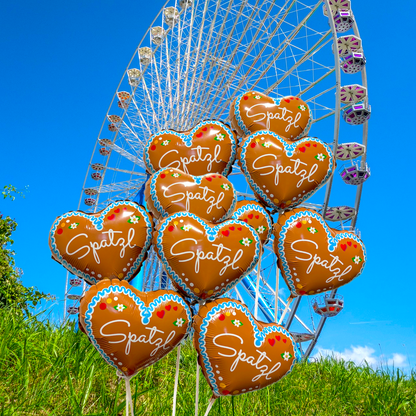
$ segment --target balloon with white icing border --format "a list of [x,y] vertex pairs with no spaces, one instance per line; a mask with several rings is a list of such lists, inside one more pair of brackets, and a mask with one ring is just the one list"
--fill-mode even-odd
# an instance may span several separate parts
[[144,150],[144,161],[148,172],[152,174],[161,169],[170,168],[176,168],[195,176],[200,176],[209,173],[217,173],[227,176],[230,171],[236,155],[236,149],[237,145],[235,133],[226,125],[218,121],[203,121],[188,131],[180,132],[172,130],[163,130],[152,136],[147,141]]
[[244,222],[233,219],[214,225],[202,219],[191,213],[179,212],[168,217],[159,223],[154,234],[153,242],[156,252],[173,284],[186,296],[198,301],[211,299],[220,296],[232,288],[247,274],[253,270],[258,261],[261,245],[259,237],[255,230]]
[[134,202],[128,201],[117,201],[110,204],[104,209],[91,215],[81,211],[73,211],[60,216],[54,221],[49,234],[49,244],[53,258],[60,263],[73,274],[82,278],[91,285],[105,278],[116,278],[129,281],[137,275],[152,241],[153,223],[151,215],[141,206]]
[[91,287],[80,301],[80,323],[83,330],[88,336],[90,341],[103,357],[105,361],[129,378],[135,375],[138,371],[151,365],[165,356],[179,344],[191,328],[192,316],[190,308],[186,301],[176,292],[168,290],[162,290],[147,292],[141,292],[124,281],[106,279]]
[[320,214],[310,209],[297,208],[280,215],[274,226],[274,249],[278,259],[278,266],[291,292],[291,296],[313,295],[338,288],[350,282],[361,274],[366,262],[366,250],[361,240],[354,232],[330,229]]
[[329,146],[317,138],[306,137],[292,143],[272,132],[264,131],[259,131],[243,139],[239,145],[238,154],[240,167],[250,187],[258,199],[270,208],[277,210],[293,208],[305,201],[321,188],[330,178],[335,168],[335,162],[333,154]]
[[249,135],[260,130],[266,130],[271,131],[290,141],[294,141],[306,136],[310,128],[312,121],[312,117],[311,112],[307,104],[301,98],[290,96],[274,99],[262,93],[254,91],[249,91],[238,95],[232,104],[230,110],[230,118],[232,126],[239,134],[242,137]]
[[225,176],[218,174],[208,174],[201,176],[195,176],[185,173],[178,169],[169,168],[167,169],[162,169],[152,175],[147,182],[144,193],[147,207],[157,219],[165,218],[173,213],[183,211],[192,213],[210,222],[217,223],[225,220],[231,215],[234,209],[237,199],[236,193],[233,184]]
[[245,304],[235,300],[223,298],[204,304],[193,318],[194,338],[194,345],[198,353],[198,361],[215,397],[237,395],[259,390],[276,382],[289,373],[293,368],[298,357],[294,341],[291,335],[281,325],[264,323],[253,318]]

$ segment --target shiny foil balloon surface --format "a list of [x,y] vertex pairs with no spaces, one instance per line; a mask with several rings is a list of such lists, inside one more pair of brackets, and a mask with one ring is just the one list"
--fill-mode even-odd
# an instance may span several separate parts
[[255,230],[242,221],[234,220],[229,220],[215,226],[190,213],[180,212],[170,216],[159,224],[155,233],[153,242],[156,251],[167,273],[176,287],[185,295],[197,300],[213,298],[221,295],[233,287],[248,273],[254,268],[258,260],[261,245],[260,240]]
[[146,206],[153,214],[157,218],[164,218],[176,212],[184,211],[192,213],[210,222],[216,223],[224,220],[231,215],[236,203],[237,198],[236,193],[232,184],[227,178],[219,174],[209,174],[202,176],[193,176],[178,169],[163,169],[152,175],[146,184],[145,191]]
[[307,135],[312,121],[311,113],[307,104],[299,98],[291,96],[278,99],[274,99],[264,94],[254,91],[249,91],[238,96],[231,106],[230,111],[230,118],[232,126],[242,137],[249,135],[257,131],[264,130],[269,130],[288,140],[296,140]]
[[256,201],[250,200],[242,200],[237,202],[235,209],[231,217],[243,221],[255,229],[260,238],[262,244],[266,244],[269,239],[271,235],[272,229],[272,220],[269,214],[266,210],[261,204]]
[[273,209],[292,208],[303,202],[311,196],[328,181],[335,167],[334,157],[329,146],[318,139],[309,137],[301,139],[295,143],[291,143],[271,132],[260,131],[247,137],[240,143],[238,152],[239,158],[238,163],[252,190],[260,201]]
[[109,205],[103,210],[94,214],[89,214],[79,211],[69,212],[57,218],[53,224],[49,234],[49,245],[52,253],[52,257],[74,274],[82,278],[91,285],[99,281],[106,278],[116,278],[129,281],[139,272],[141,265],[145,259],[145,255],[152,242],[153,222],[151,217],[142,206],[130,201],[118,201]]
[[90,288],[80,301],[80,323],[92,343],[107,362],[128,377],[135,375],[138,371],[156,362],[166,355],[179,344],[190,328],[192,317],[189,306],[177,292],[166,290],[161,290],[150,292],[140,292],[124,281],[112,280],[107,279],[100,282]]
[[218,173],[226,175],[230,172],[232,164],[236,155],[236,140],[235,133],[226,125],[218,121],[204,121],[195,126],[192,130],[183,132],[178,132],[171,130],[164,130],[149,138],[145,146],[144,153],[144,159],[147,171],[152,174],[161,169],[170,168],[176,168],[195,176],[200,176],[209,173]]
[[258,390],[276,382],[291,371],[295,363],[295,344],[291,336],[282,326],[275,324],[268,324],[255,320],[245,305],[232,299],[223,298],[208,303],[201,307],[198,314],[194,316],[194,345],[198,352],[198,361],[209,384],[215,396],[237,395]]
[[321,215],[312,210],[298,208],[287,212],[280,216],[274,227],[274,249],[278,257],[278,266],[293,296],[306,295],[311,295],[335,289],[348,283],[362,273],[366,260],[365,248],[362,242],[353,232],[339,231],[329,228]]

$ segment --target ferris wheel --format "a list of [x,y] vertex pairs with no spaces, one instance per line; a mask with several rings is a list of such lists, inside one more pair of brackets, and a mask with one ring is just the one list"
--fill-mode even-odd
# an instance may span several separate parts
[[[301,97],[311,109],[313,120],[309,135],[318,137],[331,146],[338,162],[338,169],[323,189],[302,205],[320,212],[335,228],[353,230],[359,234],[356,226],[363,183],[371,175],[366,163],[368,123],[371,111],[368,102],[366,70],[363,46],[349,0],[239,0],[180,0],[166,2],[141,40],[120,81],[97,138],[82,190],[78,208],[87,212],[99,211],[115,200],[143,201],[143,185],[148,177],[143,159],[143,151],[147,138],[164,129],[187,131],[202,120],[217,119],[227,123],[230,105],[240,92],[250,90],[261,91],[274,99],[290,95]],[[265,247],[259,270],[255,270],[232,290],[231,295],[241,300],[254,310],[258,304],[259,319],[277,322],[286,306],[284,283],[276,266],[276,258],[270,241]],[[296,298],[288,310],[284,325],[292,333],[305,357],[311,354],[327,318],[335,315],[345,306],[342,296],[333,291],[315,299],[305,296]],[[170,284],[152,248],[135,284],[146,290],[167,288]],[[76,315],[80,289],[84,282],[68,273],[65,297],[65,312]],[[240,199],[255,199],[235,162],[230,176]],[[337,188],[342,194],[342,200],[335,204],[330,200]],[[261,290],[256,300],[256,284]]]

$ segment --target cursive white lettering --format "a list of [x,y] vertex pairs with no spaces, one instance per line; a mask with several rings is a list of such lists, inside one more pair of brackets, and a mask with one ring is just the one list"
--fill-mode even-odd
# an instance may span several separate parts
[[310,262],[306,271],[307,274],[310,274],[313,269],[315,265],[320,266],[330,271],[333,274],[326,281],[326,283],[329,283],[336,278],[340,281],[343,281],[342,277],[351,271],[352,267],[351,265],[347,266],[344,270],[341,270],[341,267],[335,267],[338,262],[342,266],[344,265],[338,256],[334,256],[329,253],[332,260],[324,259],[320,258],[317,253],[313,254],[309,251],[305,251],[306,247],[302,250],[298,249],[299,245],[306,245],[311,244],[317,252],[318,250],[318,244],[314,241],[303,239],[305,240],[297,240],[291,243],[291,248],[294,252],[299,253],[304,256],[300,257],[297,254],[295,257],[296,260]]

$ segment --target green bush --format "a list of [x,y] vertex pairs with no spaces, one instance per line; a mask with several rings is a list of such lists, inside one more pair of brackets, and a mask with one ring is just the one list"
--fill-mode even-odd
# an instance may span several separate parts
[[[23,271],[15,266],[14,256],[14,252],[11,248],[13,244],[12,235],[17,227],[17,222],[9,216],[3,217],[0,211],[0,309],[3,308],[13,309],[14,312],[19,314],[23,313],[28,314],[30,310],[36,306],[42,299],[53,299],[53,296],[41,292],[35,287],[26,287],[22,284],[21,279]],[[12,185],[8,185],[3,188],[2,194],[4,199],[9,198],[15,200],[15,194],[22,195],[23,193],[17,190]]]

